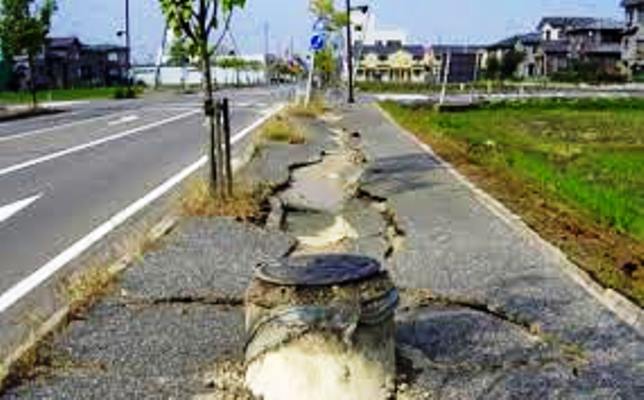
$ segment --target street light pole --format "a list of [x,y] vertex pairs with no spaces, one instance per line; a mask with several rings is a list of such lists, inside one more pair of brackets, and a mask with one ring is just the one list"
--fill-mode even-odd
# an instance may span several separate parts
[[353,60],[353,52],[351,17],[351,0],[346,0],[347,26],[347,55],[348,77],[349,90],[348,103],[351,104],[355,103],[354,93]]

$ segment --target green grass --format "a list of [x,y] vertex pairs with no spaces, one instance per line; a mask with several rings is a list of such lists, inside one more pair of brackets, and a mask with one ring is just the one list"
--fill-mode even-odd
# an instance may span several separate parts
[[438,113],[428,108],[412,108],[384,102],[383,107],[410,130],[463,145],[467,150],[467,157],[472,162],[490,169],[509,172],[539,187],[542,192],[556,197],[596,222],[641,241],[644,237],[644,100],[637,99],[589,100],[543,100],[515,103],[500,103],[488,105],[480,109],[461,113]]
[[[98,88],[57,89],[49,91],[45,90],[38,92],[37,96],[39,102],[56,101],[70,101],[96,99],[113,99],[117,88],[113,87],[101,87]],[[31,102],[31,94],[27,91],[19,92],[0,92],[0,104],[27,104]]]

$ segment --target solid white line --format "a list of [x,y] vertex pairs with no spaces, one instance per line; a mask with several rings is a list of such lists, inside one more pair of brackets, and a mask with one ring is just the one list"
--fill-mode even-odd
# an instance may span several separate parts
[[[121,114],[124,112],[119,112],[114,114],[86,119],[80,121],[76,121],[65,124],[35,130],[11,135],[9,136],[0,137],[0,142],[2,142],[19,139],[48,132],[67,128],[88,123],[94,122],[105,119],[113,118],[117,115]],[[70,116],[74,114],[66,114]]]
[[150,124],[138,127],[127,131],[90,142],[53,153],[5,168],[0,170],[0,176],[6,175],[41,163],[55,159],[77,152],[119,139],[157,127],[182,119],[195,114],[199,112],[199,110],[195,110],[170,118],[166,119]]
[[[0,314],[5,311],[23,297],[48,279],[62,268],[112,231],[148,205],[158,199],[199,169],[207,164],[207,157],[203,156],[194,163],[188,166],[178,173],[144,196],[113,216],[108,220],[48,262],[26,278],[12,287],[0,296]],[[273,110],[271,114],[267,114],[238,133],[230,140],[234,144],[238,142],[283,109],[284,105],[278,105]]]
[[43,194],[39,194],[16,202],[11,204],[0,207],[0,223],[1,223],[8,219],[23,209],[27,207],[40,198]]

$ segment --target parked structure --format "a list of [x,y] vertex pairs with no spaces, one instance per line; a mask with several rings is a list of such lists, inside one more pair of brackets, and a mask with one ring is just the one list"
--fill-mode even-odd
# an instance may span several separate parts
[[622,0],[622,6],[624,7],[626,15],[626,25],[625,36],[623,40],[623,48],[622,57],[626,66],[632,71],[640,74],[644,73],[644,0]]
[[48,38],[43,50],[36,60],[35,70],[30,72],[26,57],[16,57],[14,61],[14,71],[19,87],[27,88],[32,75],[37,87],[50,89],[95,86],[109,86],[125,83],[128,77],[127,48],[115,45],[85,45],[77,37],[61,37],[59,38]]
[[433,82],[438,84],[447,76],[447,83],[462,83],[474,81],[480,76],[481,66],[485,64],[487,56],[484,46],[449,45],[435,45],[429,48],[428,53],[429,62],[431,66]]

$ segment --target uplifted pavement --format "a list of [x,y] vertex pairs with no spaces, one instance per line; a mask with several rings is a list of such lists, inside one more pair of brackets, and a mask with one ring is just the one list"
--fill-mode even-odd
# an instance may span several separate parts
[[641,334],[616,317],[569,277],[556,259],[485,202],[435,158],[426,153],[370,104],[336,110],[333,117],[305,122],[308,140],[305,145],[266,144],[247,169],[252,179],[269,183],[276,189],[267,226],[246,225],[229,219],[186,219],[153,250],[124,272],[117,289],[40,348],[40,363],[31,376],[9,389],[1,398],[111,399],[150,398],[248,398],[236,386],[241,378],[234,368],[225,375],[212,372],[228,362],[240,367],[244,345],[242,295],[256,263],[300,252],[356,252],[378,258],[391,271],[404,298],[397,315],[399,355],[398,399],[644,399],[644,345]]

